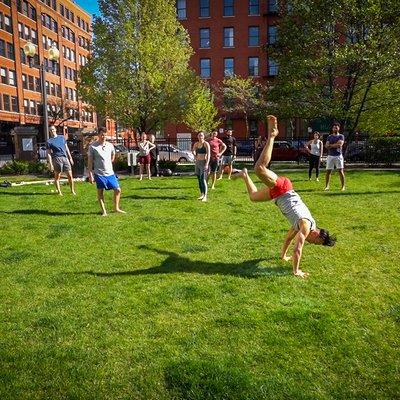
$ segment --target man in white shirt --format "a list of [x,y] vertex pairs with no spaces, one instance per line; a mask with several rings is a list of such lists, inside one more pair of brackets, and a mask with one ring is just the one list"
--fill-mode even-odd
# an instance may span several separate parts
[[102,216],[107,216],[104,200],[104,190],[114,190],[114,211],[120,213],[125,213],[125,211],[121,210],[119,204],[120,203],[121,191],[118,179],[114,172],[112,164],[115,158],[115,150],[113,145],[107,142],[105,136],[106,132],[106,128],[100,128],[98,132],[98,140],[93,143],[89,146],[88,157],[88,173],[89,182],[92,183],[96,180],[97,190],[97,196],[101,208]]

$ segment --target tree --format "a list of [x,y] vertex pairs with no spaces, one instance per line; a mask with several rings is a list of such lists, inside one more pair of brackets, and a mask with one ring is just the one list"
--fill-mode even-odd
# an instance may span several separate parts
[[266,115],[266,111],[267,104],[265,101],[265,87],[251,77],[244,78],[242,77],[233,75],[224,79],[221,84],[218,91],[220,95],[223,111],[232,117],[242,117],[245,119],[246,129],[246,137],[249,137],[249,119],[252,117],[259,119]]
[[76,111],[76,107],[73,102],[64,98],[50,98],[47,100],[48,108],[49,125],[61,126],[67,121],[73,118],[73,115]]
[[184,123],[189,127],[196,132],[210,132],[218,126],[222,122],[217,118],[218,110],[214,102],[214,96],[209,88],[205,84],[200,81],[197,88],[193,92],[190,106],[189,106],[184,119]]
[[146,132],[158,129],[168,122],[181,121],[190,102],[190,95],[196,86],[195,74],[187,67],[192,53],[187,33],[176,19],[175,2],[171,0],[117,0],[113,1],[99,0],[102,16],[95,18],[93,50],[87,65],[81,69],[78,85],[78,92],[84,100],[93,105],[97,112],[115,119],[125,126],[133,128],[140,132]]
[[321,117],[341,120],[344,130],[348,131],[350,139],[366,113],[374,113],[378,115],[383,110],[391,110],[398,104],[399,92],[399,85],[390,87],[391,94],[382,98],[378,95],[380,88],[389,88],[388,84],[400,76],[400,15],[398,11],[398,0],[388,0],[384,2],[373,0],[337,0],[333,1],[313,0],[291,0],[290,12],[284,14],[278,25],[279,38],[276,45],[267,46],[269,56],[274,58],[279,64],[279,73],[269,93],[269,99],[273,101],[280,116],[288,118],[295,117],[310,119]]

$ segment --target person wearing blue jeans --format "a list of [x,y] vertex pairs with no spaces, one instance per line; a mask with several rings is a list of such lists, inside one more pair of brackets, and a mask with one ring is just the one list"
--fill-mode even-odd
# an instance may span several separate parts
[[198,141],[194,145],[192,150],[195,157],[195,173],[198,179],[200,192],[200,196],[201,197],[197,198],[203,202],[207,202],[207,176],[210,159],[210,145],[205,140],[205,136],[203,132],[198,133]]

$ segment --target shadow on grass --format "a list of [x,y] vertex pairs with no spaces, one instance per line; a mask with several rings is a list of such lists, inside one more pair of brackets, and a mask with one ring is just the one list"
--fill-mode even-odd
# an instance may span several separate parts
[[400,193],[400,191],[396,190],[382,191],[345,191],[343,192],[339,190],[333,191],[329,191],[310,189],[295,189],[296,192],[301,193],[314,193],[315,195],[322,196],[342,196],[363,195],[370,195],[391,194]]
[[146,187],[146,186],[135,188],[130,188],[129,191],[134,191],[153,190],[161,191],[168,190],[178,190],[176,191],[190,189],[194,187],[193,185],[187,185],[189,186],[171,187],[163,187],[159,186],[155,187]]
[[53,193],[47,193],[41,192],[43,193],[31,192],[10,192],[12,191],[6,192],[0,191],[0,195],[15,196],[29,196],[44,195],[55,196],[55,194]]
[[[128,195],[129,196],[124,196],[124,199],[128,198],[136,200],[151,200],[155,199],[160,200],[181,200],[194,199],[192,198],[194,197],[181,195],[171,196],[166,195],[166,196],[161,195],[157,196],[150,196]],[[161,191],[164,189],[162,188],[157,189]],[[147,188],[143,188],[144,191]]]
[[100,277],[133,276],[155,274],[184,273],[195,273],[209,275],[225,275],[238,276],[250,278],[257,278],[267,276],[284,276],[289,275],[289,270],[280,266],[262,267],[257,265],[262,261],[266,261],[266,259],[260,258],[237,263],[213,263],[205,261],[194,261],[187,257],[184,257],[172,252],[164,250],[156,249],[143,245],[138,248],[154,251],[159,254],[168,256],[160,265],[146,269],[129,271],[107,272],[83,271],[78,274],[86,274]]
[[36,209],[21,209],[23,210],[4,211],[0,211],[0,214],[11,214],[32,215],[36,215],[57,216],[63,216],[84,215],[100,215],[100,213],[98,212],[73,212],[55,211]]

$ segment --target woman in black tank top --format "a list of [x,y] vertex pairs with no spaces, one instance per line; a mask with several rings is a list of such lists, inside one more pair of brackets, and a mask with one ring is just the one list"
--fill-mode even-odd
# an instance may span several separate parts
[[200,132],[198,135],[198,141],[194,145],[192,150],[196,160],[195,163],[195,174],[197,175],[199,184],[200,194],[199,200],[206,202],[207,200],[207,179],[208,169],[210,158],[210,146],[205,140],[204,133]]

